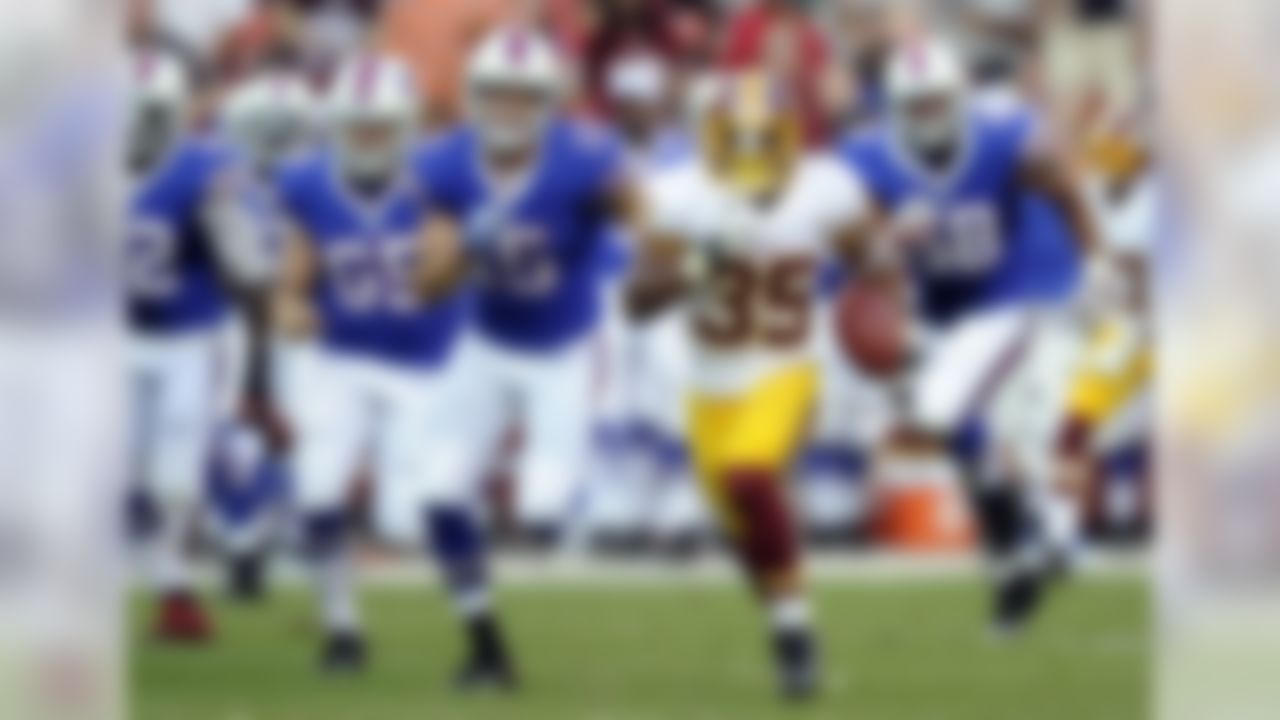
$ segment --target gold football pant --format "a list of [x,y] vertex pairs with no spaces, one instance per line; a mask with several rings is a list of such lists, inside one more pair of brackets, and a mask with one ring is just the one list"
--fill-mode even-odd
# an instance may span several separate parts
[[694,460],[703,490],[726,532],[736,545],[757,587],[766,590],[772,585],[794,581],[799,559],[799,540],[784,481],[797,449],[806,433],[817,391],[817,371],[810,363],[779,370],[739,396],[694,395],[690,404],[691,436]]

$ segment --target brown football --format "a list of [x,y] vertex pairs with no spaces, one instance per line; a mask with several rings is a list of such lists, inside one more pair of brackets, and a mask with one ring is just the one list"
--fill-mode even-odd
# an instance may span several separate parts
[[909,308],[902,295],[893,284],[875,281],[851,282],[841,293],[838,299],[835,314],[836,336],[847,359],[863,372],[874,377],[890,376],[902,370],[908,362],[911,351],[911,317]]

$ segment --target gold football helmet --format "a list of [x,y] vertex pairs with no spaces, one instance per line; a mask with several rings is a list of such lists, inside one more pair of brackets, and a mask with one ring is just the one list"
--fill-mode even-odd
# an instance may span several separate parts
[[727,77],[711,105],[706,109],[702,125],[702,150],[710,169],[723,182],[737,192],[752,198],[766,198],[780,191],[789,178],[792,169],[803,150],[801,119],[797,109],[787,92],[763,73],[750,72]]

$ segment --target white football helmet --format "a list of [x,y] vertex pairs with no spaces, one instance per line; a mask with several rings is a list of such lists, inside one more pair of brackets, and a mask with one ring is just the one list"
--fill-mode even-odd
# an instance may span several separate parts
[[176,57],[157,50],[145,50],[134,55],[132,65],[132,85],[133,113],[130,132],[129,159],[131,167],[136,171],[145,171],[160,161],[177,142],[186,129],[193,98],[192,82],[186,66]]
[[895,48],[886,67],[886,87],[890,105],[890,117],[903,137],[914,150],[927,152],[957,141],[963,129],[968,94],[966,70],[960,55],[947,42],[934,38],[908,42]]
[[499,151],[527,147],[535,141],[545,126],[558,110],[566,89],[565,69],[559,51],[551,41],[536,31],[518,27],[499,29],[484,39],[471,55],[466,72],[468,111],[487,145]]
[[328,125],[345,172],[357,179],[381,179],[393,174],[414,142],[418,132],[423,109],[415,76],[405,63],[391,56],[364,55],[343,64],[334,80],[326,101]]
[[666,100],[670,83],[668,68],[662,59],[648,54],[639,54],[625,57],[614,63],[609,70],[606,79],[606,87],[610,99],[617,103],[634,103],[649,106],[660,105]]
[[222,110],[222,122],[233,140],[247,152],[261,171],[268,172],[277,166],[281,160],[300,148],[312,134],[317,107],[316,99],[309,86],[302,78],[288,72],[274,71],[254,76],[236,87],[227,98]]

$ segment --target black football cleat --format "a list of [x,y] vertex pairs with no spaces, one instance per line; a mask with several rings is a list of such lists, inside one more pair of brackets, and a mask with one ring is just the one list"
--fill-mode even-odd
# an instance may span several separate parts
[[454,677],[454,688],[461,693],[480,693],[487,692],[510,693],[518,691],[519,683],[516,674],[508,663],[501,661],[470,658]]
[[266,558],[260,554],[235,555],[227,563],[227,594],[233,600],[244,603],[254,603],[260,601],[265,596],[266,582]]
[[320,668],[325,674],[340,675],[351,675],[360,673],[366,668],[368,651],[365,640],[361,635],[351,632],[341,632],[330,635],[322,648],[320,660]]
[[813,698],[820,692],[820,667],[817,644],[810,630],[782,632],[776,635],[774,641],[774,651],[779,677],[781,695],[786,701],[803,702]]
[[1045,577],[1039,572],[1023,571],[1015,574],[996,586],[992,622],[993,632],[999,638],[1011,638],[1019,635],[1034,618],[1042,603],[1045,587]]
[[513,692],[518,688],[518,678],[506,647],[505,637],[497,618],[490,614],[483,614],[469,620],[466,627],[470,648],[468,658],[453,680],[455,688],[462,692],[482,692],[486,691]]

